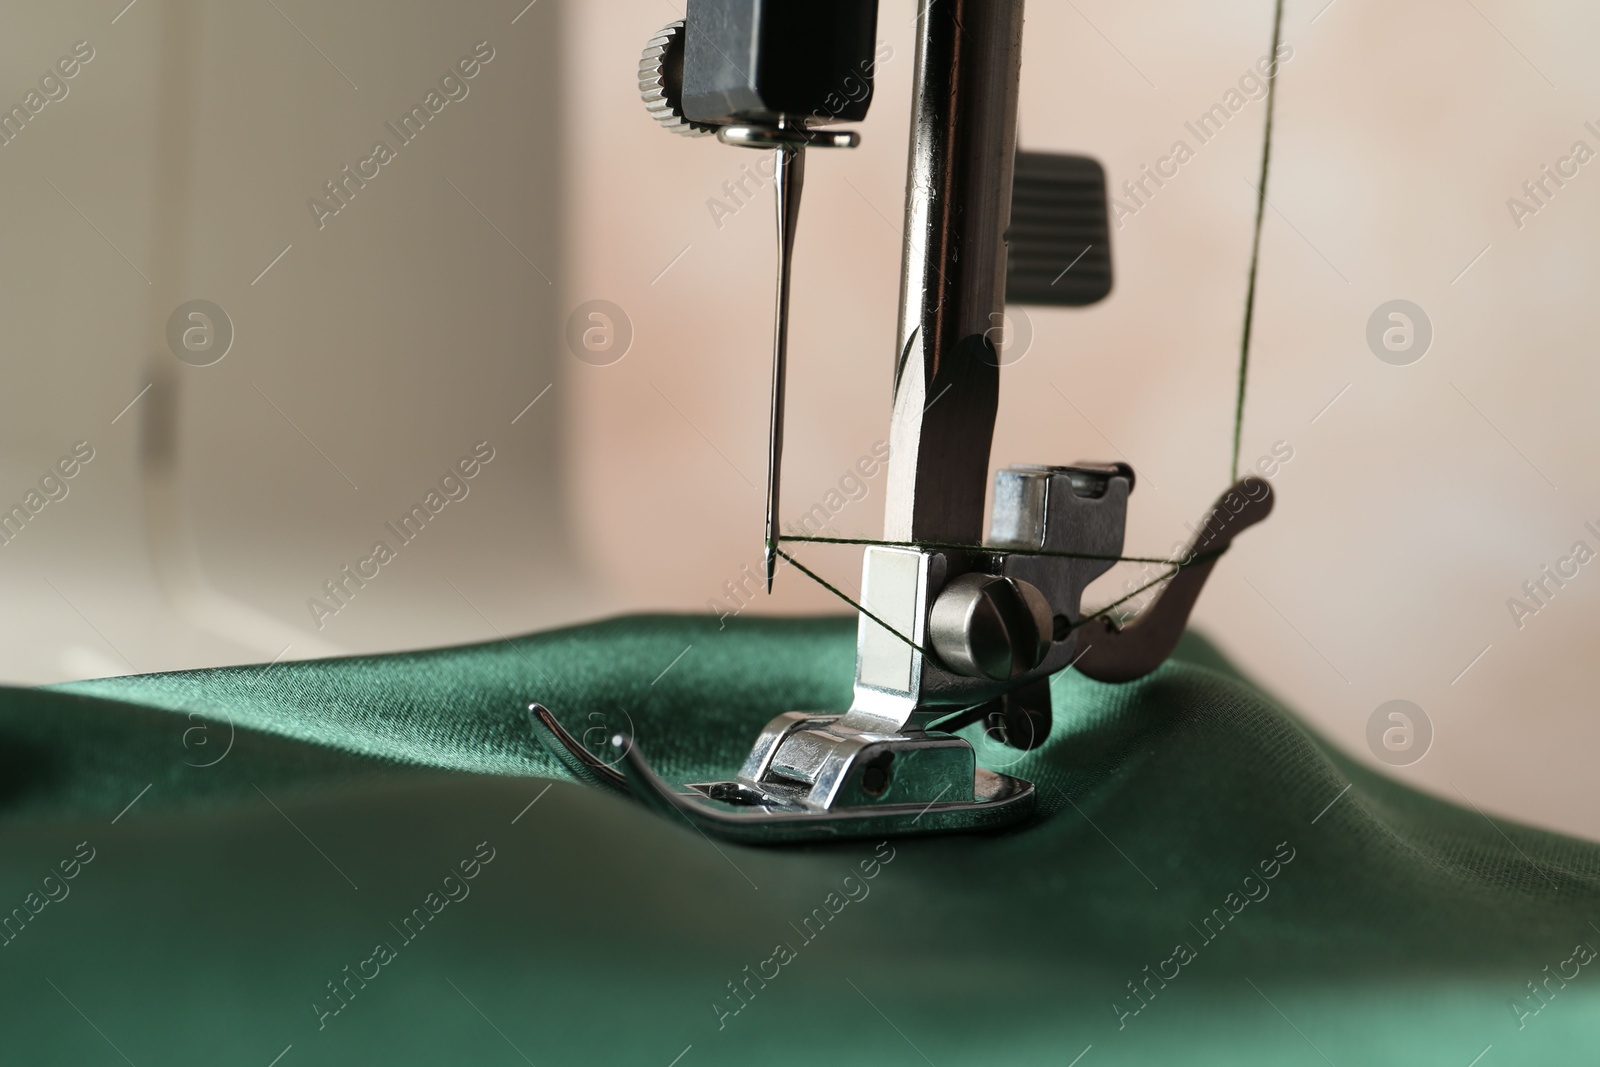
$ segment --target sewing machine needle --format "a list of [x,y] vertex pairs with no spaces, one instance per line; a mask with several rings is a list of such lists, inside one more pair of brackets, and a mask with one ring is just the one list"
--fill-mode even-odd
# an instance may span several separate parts
[[776,148],[774,183],[776,194],[778,247],[777,297],[771,403],[764,557],[767,592],[772,592],[777,560],[778,517],[784,420],[787,343],[791,266],[796,226],[804,180],[804,146]]

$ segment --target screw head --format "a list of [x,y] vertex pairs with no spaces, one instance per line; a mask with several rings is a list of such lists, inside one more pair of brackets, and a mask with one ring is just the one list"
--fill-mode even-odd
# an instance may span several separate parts
[[662,127],[676,133],[693,137],[704,137],[716,131],[716,127],[691,121],[684,116],[681,105],[685,24],[682,19],[665,26],[647,45],[641,58],[639,69],[639,89],[647,110]]
[[971,573],[953,579],[937,597],[930,612],[930,635],[933,649],[948,668],[959,674],[1001,681],[1015,677],[1037,668],[1048,652],[1054,636],[1054,615],[1046,598],[1036,587],[1024,581],[989,574]]

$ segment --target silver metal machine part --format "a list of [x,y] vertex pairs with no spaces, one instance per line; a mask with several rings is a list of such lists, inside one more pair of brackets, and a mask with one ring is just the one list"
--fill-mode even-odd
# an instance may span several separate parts
[[774,185],[775,189],[778,248],[777,287],[774,350],[770,405],[768,476],[764,531],[764,562],[767,591],[771,592],[777,563],[778,513],[781,496],[781,467],[784,429],[791,271],[796,228],[805,174],[805,145],[781,145],[774,149],[775,159]]
[[639,66],[639,88],[648,112],[667,130],[690,137],[704,137],[716,132],[715,127],[691,121],[684,116],[680,104],[682,77],[685,21],[679,20],[665,26],[646,46]]
[[1005,681],[1038,667],[1050,649],[1054,627],[1052,606],[1042,593],[1026,581],[971,571],[950,581],[931,604],[929,628],[932,649],[950,670],[966,676]]
[[[657,810],[682,815],[706,831],[756,843],[991,829],[1025,820],[1035,804],[1031,783],[979,767],[971,743],[951,731],[983,720],[992,735],[1023,751],[1044,743],[1051,725],[1049,676],[1072,664],[1101,681],[1127,681],[1153,671],[1172,652],[1210,568],[1235,535],[1271,512],[1272,491],[1265,481],[1249,477],[1225,492],[1163,595],[1130,626],[1082,618],[1083,591],[1121,556],[1133,471],[1126,465],[1014,466],[997,473],[988,539],[981,541],[991,442],[998,408],[999,365],[993,339],[1003,320],[1024,0],[943,0],[920,6],[908,178],[898,360],[895,367],[885,528],[886,543],[865,549],[853,701],[844,713],[787,712],[768,722],[732,779],[674,787],[657,775],[627,735],[612,737],[609,760],[586,749],[537,704],[530,709],[536,734],[580,780],[632,793]],[[724,143],[776,149],[779,257],[766,534],[770,584],[780,479],[790,266],[806,145],[853,146],[855,134],[825,134],[787,121],[718,129]]]

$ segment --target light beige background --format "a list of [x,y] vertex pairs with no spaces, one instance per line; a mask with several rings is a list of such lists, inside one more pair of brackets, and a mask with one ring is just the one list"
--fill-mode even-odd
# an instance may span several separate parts
[[[718,224],[707,205],[756,155],[656,131],[636,100],[637,51],[676,10],[667,2],[427,4],[122,1],[6,7],[0,99],[13,100],[80,38],[97,56],[0,158],[7,237],[0,310],[7,325],[0,498],[10,501],[80,437],[98,449],[91,465],[1,556],[3,677],[18,682],[475,640],[627,610],[702,610],[758,562],[774,246],[767,191]],[[1368,761],[1367,719],[1384,700],[1415,700],[1435,727],[1431,751],[1396,777],[1488,811],[1600,838],[1600,807],[1591,796],[1600,579],[1589,566],[1519,630],[1505,603],[1600,520],[1593,347],[1600,171],[1589,164],[1519,229],[1505,202],[1600,123],[1599,13],[1501,0],[1290,2],[1252,368],[1243,449],[1246,464],[1285,441],[1295,455],[1276,478],[1280,509],[1218,566],[1196,622],[1234,658],[1344,749]],[[1235,372],[1264,105],[1253,101],[1114,234],[1116,293],[1087,311],[1031,310],[1032,346],[1005,374],[994,463],[1126,458],[1139,470],[1128,551],[1164,555],[1227,481]],[[784,515],[805,513],[887,432],[914,5],[883,0],[879,36],[892,47],[859,151],[813,156],[798,253]],[[1024,145],[1097,155],[1117,185],[1157,159],[1268,50],[1272,5],[1075,2],[1030,5],[1021,116]],[[498,450],[473,487],[319,632],[304,604],[479,439]],[[497,57],[398,159],[320,232],[304,203],[481,40]],[[171,308],[196,296],[220,303],[238,330],[232,352],[208,369],[179,364],[162,339]],[[635,339],[625,358],[605,368],[580,363],[562,340],[567,314],[592,298],[625,308]],[[1365,345],[1368,315],[1396,297],[1422,305],[1436,332],[1428,355],[1408,368],[1382,364]],[[789,573],[759,612],[832,611],[835,601]],[[842,534],[878,533],[882,477],[833,519]],[[809,548],[804,557],[841,584],[855,581],[856,553]]]

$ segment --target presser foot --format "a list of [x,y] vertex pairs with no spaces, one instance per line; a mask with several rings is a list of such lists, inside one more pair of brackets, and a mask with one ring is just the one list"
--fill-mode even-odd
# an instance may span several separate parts
[[[846,716],[785,713],[768,725],[742,773],[728,780],[673,786],[654,771],[632,738],[624,734],[611,735],[600,752],[592,751],[562,727],[547,710],[536,704],[529,708],[539,738],[578,780],[627,793],[661,814],[680,816],[704,832],[748,844],[779,843],[994,830],[1019,822],[1033,813],[1036,797],[1031,782],[977,767],[972,747],[962,738],[929,730],[890,734],[858,732],[839,725]],[[750,776],[751,760],[762,765],[761,772]],[[805,762],[817,768],[810,772],[791,765]]]

